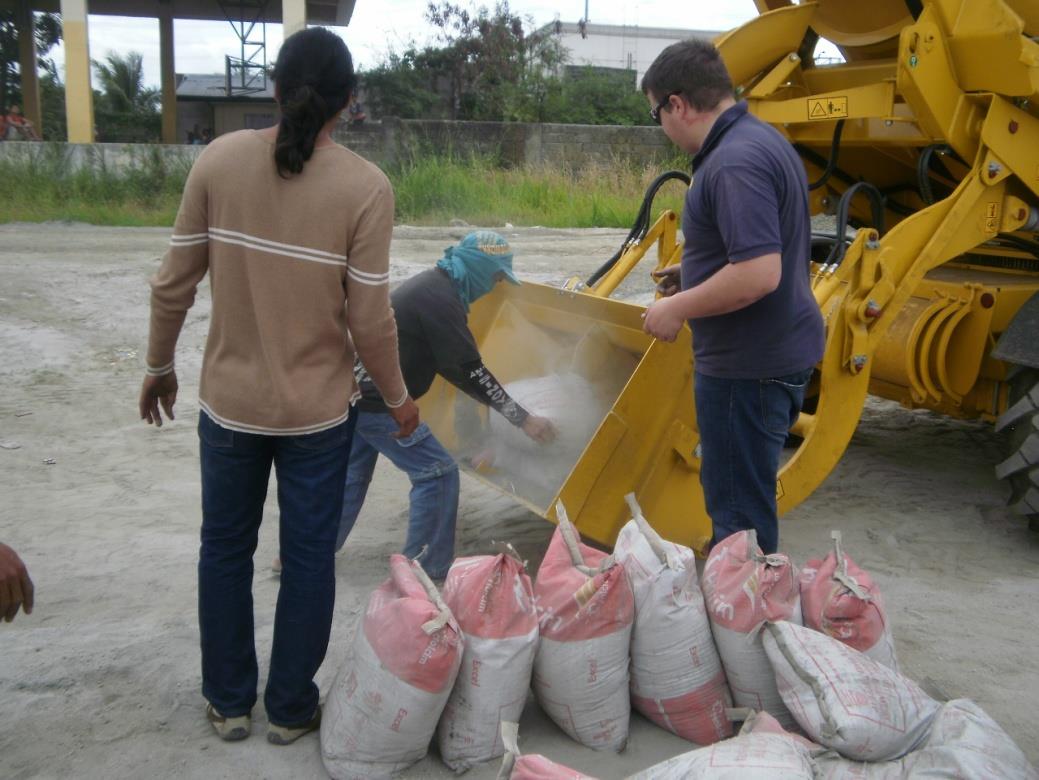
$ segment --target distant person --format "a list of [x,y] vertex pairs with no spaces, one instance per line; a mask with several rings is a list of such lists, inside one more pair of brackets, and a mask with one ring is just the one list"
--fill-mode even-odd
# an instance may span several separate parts
[[[519,284],[512,270],[512,251],[506,239],[493,231],[482,230],[468,234],[459,244],[448,248],[435,267],[419,273],[394,290],[390,298],[396,315],[400,362],[407,387],[416,399],[423,397],[438,374],[472,398],[500,414],[534,440],[545,444],[555,438],[555,428],[548,419],[536,416],[515,402],[485,365],[466,321],[470,305],[493,289],[500,281]],[[351,450],[336,549],[341,549],[354,525],[363,504],[380,453],[408,476],[411,482],[409,524],[403,554],[416,557],[433,580],[444,579],[454,559],[454,545],[459,496],[459,473],[453,458],[423,422],[409,438],[397,438],[389,410],[369,373],[359,361],[354,368],[362,397],[357,404],[357,425]]]
[[211,143],[213,139],[213,132],[211,128],[204,128],[202,131],[201,138],[200,140],[202,145],[207,145]]
[[31,121],[22,114],[20,106],[12,104],[5,118],[4,127],[4,136],[5,140],[28,141],[39,141],[40,137]]
[[731,79],[715,46],[706,40],[685,40],[665,48],[645,73],[641,87],[649,102],[651,117],[678,147],[693,156],[694,180],[686,195],[682,221],[685,242],[680,266],[665,269],[658,275],[665,297],[651,304],[645,315],[645,331],[659,339],[672,342],[687,320],[692,331],[695,362],[694,397],[702,450],[701,483],[714,531],[712,544],[743,529],[754,529],[763,552],[774,553],[778,545],[776,483],[780,454],[789,430],[798,417],[808,383],[824,349],[824,324],[810,287],[807,264],[811,249],[806,170],[790,143],[773,128],[748,113],[747,103],[735,101]]
[[348,114],[348,124],[351,126],[359,126],[363,124],[366,119],[366,113],[363,105],[359,100],[355,100],[350,103]]
[[0,616],[8,623],[14,620],[20,608],[27,614],[31,614],[33,609],[34,593],[34,586],[25,565],[15,551],[7,545],[0,543]]
[[418,408],[407,392],[398,362],[396,326],[389,300],[389,253],[394,211],[393,191],[383,172],[330,138],[356,84],[351,55],[340,37],[315,26],[285,39],[272,75],[282,118],[276,127],[224,134],[201,153],[190,172],[168,251],[152,284],[150,337],[139,413],[147,422],[162,425],[162,410],[170,420],[179,387],[174,367],[175,345],[201,279],[211,274],[212,308],[199,388],[202,519],[198,595],[203,687],[208,720],[223,740],[249,737],[258,676],[253,619],[253,558],[272,466],[277,474],[281,553],[284,565],[275,615],[269,673],[264,697],[270,743],[286,745],[320,725],[319,690],[313,679],[326,654],[334,606],[334,554],[355,417],[351,410],[355,349],[386,402],[396,435],[406,440],[419,425]]
[[196,136],[193,131],[189,130],[187,133],[187,139],[186,143],[189,145],[194,145],[196,141]]

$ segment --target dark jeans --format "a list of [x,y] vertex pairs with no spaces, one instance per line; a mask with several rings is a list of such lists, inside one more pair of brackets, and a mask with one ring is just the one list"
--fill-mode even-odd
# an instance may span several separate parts
[[766,554],[776,552],[778,545],[778,522],[776,498],[776,482],[780,456],[788,431],[799,415],[806,388],[812,373],[810,369],[791,375],[767,379],[721,379],[695,373],[694,397],[702,451],[700,479],[703,486],[707,511],[713,523],[712,545],[741,530],[755,529],[759,545]]
[[355,416],[332,429],[308,435],[278,436],[242,433],[224,428],[200,411],[199,427],[203,515],[199,567],[199,613],[202,659],[203,696],[223,715],[233,717],[249,714],[256,700],[258,673],[254,639],[252,584],[254,555],[272,463],[277,476],[280,517],[280,553],[283,567],[276,609],[270,667],[264,701],[270,723],[291,727],[307,722],[317,709],[319,692],[313,678],[325,656],[330,633],[335,593],[334,548]]
[[357,421],[347,474],[336,548],[342,547],[354,525],[364,502],[379,454],[383,454],[399,469],[406,472],[411,482],[409,524],[403,555],[412,558],[421,554],[420,563],[432,579],[444,579],[454,559],[455,532],[459,500],[460,482],[457,464],[423,422],[410,437],[401,439],[393,438],[399,428],[388,413],[355,411]]

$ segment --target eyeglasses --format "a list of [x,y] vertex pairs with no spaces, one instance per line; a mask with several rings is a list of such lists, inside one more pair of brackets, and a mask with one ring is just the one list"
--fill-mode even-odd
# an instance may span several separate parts
[[660,112],[669,104],[671,97],[677,96],[682,94],[681,90],[671,92],[663,99],[649,112],[650,116],[654,123],[660,125],[661,121]]

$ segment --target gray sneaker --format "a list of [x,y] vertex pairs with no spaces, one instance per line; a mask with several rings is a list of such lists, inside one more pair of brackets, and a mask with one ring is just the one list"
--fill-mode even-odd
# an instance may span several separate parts
[[226,741],[238,741],[246,739],[251,733],[251,719],[249,715],[233,717],[227,717],[219,713],[211,704],[207,702],[206,715],[208,720],[220,738]]
[[270,722],[267,737],[268,743],[281,746],[290,744],[306,734],[319,728],[321,721],[321,707],[319,706],[310,720],[305,724],[293,727],[280,726]]

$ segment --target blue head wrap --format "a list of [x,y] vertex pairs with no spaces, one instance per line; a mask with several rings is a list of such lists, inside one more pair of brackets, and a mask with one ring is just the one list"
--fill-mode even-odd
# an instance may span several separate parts
[[481,230],[469,234],[457,245],[446,249],[443,257],[436,265],[445,271],[453,282],[467,312],[472,303],[492,290],[496,282],[495,275],[501,272],[510,283],[520,284],[512,270],[512,250],[505,238],[493,231]]

